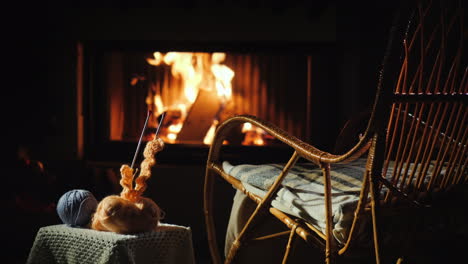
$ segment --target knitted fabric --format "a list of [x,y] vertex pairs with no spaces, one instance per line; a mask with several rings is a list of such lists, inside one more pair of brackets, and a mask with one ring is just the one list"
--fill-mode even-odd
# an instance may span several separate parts
[[75,228],[64,225],[53,225],[40,228],[37,234],[28,258],[27,264],[51,263],[104,264],[131,263],[146,264],[144,263],[194,264],[194,256],[192,242],[191,229],[187,227],[165,224],[161,224],[157,232],[148,232],[132,235],[124,235],[111,232],[100,231],[84,228]]

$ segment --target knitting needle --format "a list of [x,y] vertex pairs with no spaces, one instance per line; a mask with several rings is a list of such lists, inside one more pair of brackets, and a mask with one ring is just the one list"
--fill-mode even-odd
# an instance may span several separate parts
[[156,139],[157,136],[159,132],[159,130],[163,122],[165,116],[165,112],[163,112],[162,115],[161,119],[158,126],[157,130],[156,130],[154,139]]
[[150,116],[152,112],[151,110],[148,110],[147,115],[142,132],[138,143],[136,151],[134,155],[133,160],[131,164],[131,168],[133,168],[136,160],[136,158],[140,148],[143,136],[146,129],[147,124]]

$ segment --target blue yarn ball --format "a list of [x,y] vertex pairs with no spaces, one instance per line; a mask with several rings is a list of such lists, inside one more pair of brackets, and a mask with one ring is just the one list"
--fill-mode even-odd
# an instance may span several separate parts
[[86,190],[79,189],[75,189],[67,192],[61,196],[58,202],[57,207],[57,212],[60,218],[64,224],[74,227],[85,227],[91,220],[92,215],[96,210],[98,203],[94,195],[90,192]]

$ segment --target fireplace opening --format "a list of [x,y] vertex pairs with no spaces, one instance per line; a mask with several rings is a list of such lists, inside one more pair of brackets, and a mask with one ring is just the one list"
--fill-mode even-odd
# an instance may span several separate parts
[[[110,142],[135,142],[139,140],[148,110],[152,113],[149,119],[147,128],[144,132],[144,140],[151,140],[159,125],[159,135],[167,144],[201,146],[210,144],[217,126],[232,115],[247,114],[254,115],[276,124],[293,135],[304,138],[308,136],[310,102],[311,56],[309,52],[294,50],[257,50],[241,51],[233,49],[221,50],[160,49],[150,47],[142,48],[122,48],[96,44],[89,48],[84,60],[92,71],[88,78],[93,89],[90,93],[92,103],[90,108],[94,114],[95,134],[90,137],[97,137]],[[262,146],[274,145],[278,143],[265,132],[249,123],[245,123],[226,139],[225,145]],[[164,112],[164,119],[160,122]]]

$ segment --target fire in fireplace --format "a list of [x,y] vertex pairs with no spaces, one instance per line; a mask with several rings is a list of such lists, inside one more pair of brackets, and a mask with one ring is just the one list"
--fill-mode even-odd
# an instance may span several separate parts
[[[93,60],[96,74],[91,80],[100,92],[96,97],[106,108],[101,118],[109,141],[138,141],[147,111],[151,110],[153,114],[148,123],[148,128],[145,134],[147,140],[153,137],[157,126],[161,125],[159,135],[168,144],[192,144],[197,145],[210,144],[217,125],[234,114],[252,114],[277,124],[288,132],[300,137],[307,136],[310,84],[310,66],[311,56],[305,52],[290,52],[190,51],[160,51],[153,49],[122,49],[108,47],[94,50]],[[276,143],[263,131],[247,123],[227,139],[226,144],[237,145],[266,145]],[[159,124],[162,113],[166,113],[163,122]]]
[[[212,140],[216,127],[222,117],[223,112],[232,102],[232,87],[231,82],[234,76],[234,71],[223,63],[227,54],[219,52],[214,53],[192,52],[169,52],[164,54],[160,52],[153,52],[153,58],[145,59],[149,64],[156,67],[161,66],[160,71],[150,69],[150,82],[148,86],[148,94],[146,98],[147,107],[152,110],[156,117],[165,112],[167,117],[161,125],[161,132],[160,137],[167,142],[173,143],[180,142],[190,142],[210,144]],[[176,81],[167,82],[167,76],[174,78]],[[170,69],[162,67],[162,64],[169,65]],[[135,82],[139,80],[135,78]]]

